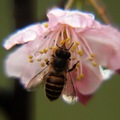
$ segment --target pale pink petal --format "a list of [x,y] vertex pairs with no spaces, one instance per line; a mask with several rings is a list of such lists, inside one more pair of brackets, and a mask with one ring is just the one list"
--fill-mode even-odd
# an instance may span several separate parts
[[36,75],[39,71],[40,70],[40,66],[38,62],[31,63],[27,60],[29,59],[27,58],[30,53],[29,54],[29,50],[27,50],[25,45],[22,47],[21,47],[14,52],[8,55],[6,60],[5,63],[6,64],[5,67],[6,74],[11,77],[14,77],[21,78],[21,80],[22,84],[26,85],[32,77]]
[[87,63],[82,64],[83,68],[82,66],[83,72],[82,72],[84,75],[84,77],[79,80],[76,79],[76,75],[75,72],[72,72],[71,74],[73,79],[75,79],[74,82],[74,84],[76,88],[80,93],[84,95],[88,95],[94,93],[99,86],[101,85],[103,78],[103,77],[100,72],[99,67],[95,67],[90,64],[86,62]]
[[78,98],[78,101],[84,105],[87,105],[88,101],[89,102],[93,95],[92,94],[86,95],[81,94],[78,90],[76,90],[76,94]]
[[[17,47],[19,48],[17,49],[13,52],[7,56],[5,63],[5,70],[7,75],[11,77],[16,77],[21,78],[21,83],[25,85],[30,81],[32,77],[33,77],[39,72],[43,69],[40,65],[40,63],[36,60],[35,59],[33,63],[30,63],[28,57],[29,56],[32,54],[35,54],[35,51],[39,46],[41,49],[44,48],[44,43],[47,41],[43,41],[39,42],[39,38],[37,41],[37,39],[34,41],[32,41],[27,44],[26,44],[21,47]],[[42,55],[43,60],[45,57],[45,55]],[[38,42],[40,43],[38,46]]]
[[42,34],[43,34],[44,31],[43,26],[42,26],[39,24],[34,24],[36,25],[32,25],[23,29],[18,31],[10,36],[8,36],[10,37],[6,39],[3,45],[6,49],[10,49],[12,47],[17,44],[21,44],[31,41],[35,40],[36,38]]
[[49,20],[49,25],[52,26],[56,26],[58,24],[59,20],[59,18],[63,17],[65,14],[65,12],[63,10],[59,9],[54,9],[50,10],[47,14],[47,16]]
[[[87,95],[82,94],[79,90],[79,88],[78,87],[76,87],[76,85],[74,81],[75,79],[74,79],[76,77],[74,76],[74,78],[72,79],[77,100],[78,101],[84,105],[87,105],[87,103],[89,102],[93,95],[92,94],[87,94]],[[75,74],[74,74],[75,75]]]
[[120,74],[120,69],[118,69],[117,68],[116,73]]
[[95,59],[98,63],[99,64],[105,66],[106,66],[111,69],[114,70],[119,69],[120,67],[120,51],[119,53],[120,47],[120,33],[116,30],[108,26],[101,26],[101,28],[99,28],[89,29],[82,33],[81,33],[84,38],[88,43],[92,51],[95,55]]
[[81,13],[78,11],[77,10],[69,11],[65,10],[67,11],[64,11],[60,9],[54,9],[50,11],[50,13],[49,11],[47,15],[49,20],[49,25],[53,27],[57,25],[58,24],[68,25],[72,27],[83,29],[85,29],[87,27],[91,27],[93,24],[94,20],[94,16],[92,14],[84,13],[81,12]]

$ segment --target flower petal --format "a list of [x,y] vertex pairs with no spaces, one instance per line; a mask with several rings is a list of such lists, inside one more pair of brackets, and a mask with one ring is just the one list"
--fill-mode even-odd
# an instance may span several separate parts
[[95,55],[95,59],[99,64],[103,66],[107,66],[109,68],[113,70],[119,69],[120,67],[120,52],[119,54],[120,48],[120,33],[116,30],[109,26],[102,26],[101,24],[101,28],[99,28],[89,29],[82,33],[82,35],[88,43],[91,49]]
[[78,90],[76,90],[76,94],[78,98],[78,101],[84,105],[86,105],[92,97],[93,95],[92,94],[86,95],[81,94]]
[[[85,62],[82,66],[83,70],[82,71],[84,72],[81,72],[85,75],[84,76],[81,80],[75,80],[74,83],[75,86],[80,93],[84,95],[88,95],[94,93],[99,86],[101,85],[103,78],[103,77],[99,69],[99,67],[95,66],[97,67],[92,66],[92,64]],[[76,74],[74,73],[72,73],[72,77],[73,79],[76,78]]]
[[16,50],[12,53],[7,56],[5,63],[5,68],[6,74],[10,77],[14,77],[21,78],[21,83],[25,85],[32,79],[30,78],[33,78],[36,74],[42,70],[41,66],[40,68],[40,63],[36,61],[35,61],[32,63],[29,62],[28,57],[33,51],[29,49],[31,48],[26,45],[25,45],[21,47]]
[[116,72],[118,74],[120,74],[120,69],[117,69]]
[[43,34],[44,29],[43,26],[42,26],[39,24],[34,24],[36,25],[32,25],[23,29],[18,31],[10,36],[6,39],[3,45],[6,49],[10,49],[12,47],[17,44],[22,44],[27,42],[32,41],[36,39],[36,37],[41,36],[39,35]]
[[94,21],[94,16],[92,14],[84,13],[77,11],[78,10],[68,11],[69,10],[64,11],[60,9],[51,9],[53,10],[49,11],[47,15],[49,20],[49,25],[53,27],[54,26],[55,26],[59,23],[68,25],[72,27],[83,29],[87,27],[91,27]]

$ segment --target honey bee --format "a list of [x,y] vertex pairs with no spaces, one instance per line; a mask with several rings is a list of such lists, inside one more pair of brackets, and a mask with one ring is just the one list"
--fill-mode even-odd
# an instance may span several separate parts
[[72,46],[74,43],[67,49],[66,48],[65,44],[63,44],[60,48],[57,44],[58,47],[54,54],[51,57],[50,61],[46,61],[47,67],[45,68],[40,72],[32,78],[26,87],[28,90],[31,89],[35,88],[43,83],[44,83],[46,95],[49,100],[52,101],[53,101],[59,98],[63,91],[66,95],[70,95],[74,96],[75,94],[74,88],[72,82],[73,81],[67,81],[67,79],[68,73],[75,69],[76,66],[78,62],[77,63],[73,65],[71,69],[69,69],[69,66],[71,54],[69,51],[69,50]]

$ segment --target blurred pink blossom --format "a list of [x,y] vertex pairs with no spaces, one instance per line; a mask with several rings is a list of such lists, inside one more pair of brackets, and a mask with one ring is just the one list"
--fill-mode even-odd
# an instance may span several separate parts
[[[14,51],[8,55],[5,61],[5,70],[7,75],[11,77],[17,77],[21,79],[21,82],[25,87],[31,79],[46,66],[45,61],[50,59],[51,55],[56,47],[57,43],[60,47],[64,43],[66,43],[66,47],[69,47],[73,42],[74,44],[70,50],[71,58],[69,67],[71,68],[78,60],[79,62],[76,69],[70,72],[76,93],[76,95],[79,101],[84,104],[89,100],[91,95],[92,95],[105,79],[108,79],[112,73],[111,71],[116,71],[114,70],[120,69],[120,35],[119,31],[108,25],[104,25],[95,20],[93,15],[88,13],[81,12],[76,10],[62,10],[57,8],[51,10],[47,12],[48,21],[43,23],[38,23],[27,27],[23,29],[18,31],[7,38],[4,43],[4,47],[8,50],[14,46],[18,44],[24,44],[19,47]],[[63,99],[67,102],[69,98],[66,98],[63,91]],[[102,69],[102,66],[106,67],[108,69]]]

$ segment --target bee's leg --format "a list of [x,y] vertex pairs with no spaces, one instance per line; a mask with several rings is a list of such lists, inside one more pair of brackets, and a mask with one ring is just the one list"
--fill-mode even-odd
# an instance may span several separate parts
[[77,65],[79,61],[76,61],[78,62],[74,64],[71,69],[68,70],[68,72],[69,72],[73,71],[76,67],[76,65]]
[[50,63],[50,61],[48,61],[47,60],[46,65],[49,65]]

